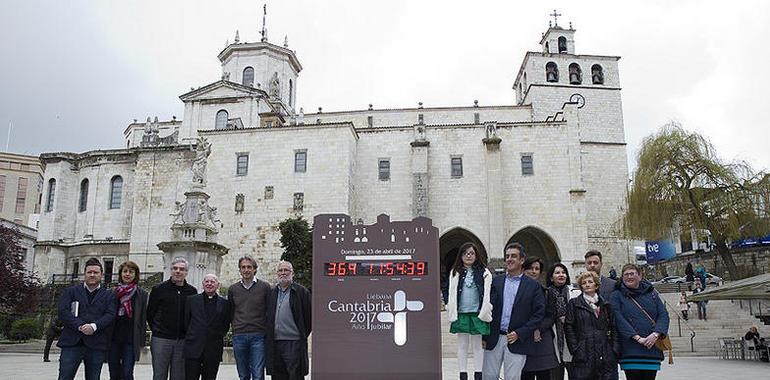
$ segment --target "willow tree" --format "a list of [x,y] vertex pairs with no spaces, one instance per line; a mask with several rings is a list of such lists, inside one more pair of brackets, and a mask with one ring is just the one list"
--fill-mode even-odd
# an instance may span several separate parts
[[767,234],[770,230],[770,175],[762,171],[754,171],[747,162],[725,162],[718,157],[712,144],[704,137],[696,133],[687,131],[675,123],[670,123],[643,140],[628,200],[628,209],[624,219],[625,231],[629,237],[649,240],[666,238],[671,235],[672,227],[679,227],[682,231],[697,230],[709,230],[716,249],[726,266],[732,279],[741,278],[730,251],[729,242],[736,239]]

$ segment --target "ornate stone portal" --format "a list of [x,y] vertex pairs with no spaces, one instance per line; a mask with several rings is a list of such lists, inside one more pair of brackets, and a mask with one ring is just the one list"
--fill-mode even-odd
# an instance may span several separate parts
[[228,248],[217,243],[218,225],[217,208],[209,205],[208,201],[210,197],[204,190],[206,182],[205,174],[206,160],[211,150],[211,144],[201,137],[198,141],[197,154],[192,166],[192,178],[191,191],[185,192],[185,202],[176,202],[176,210],[170,215],[174,217],[171,227],[172,233],[172,240],[159,243],[158,247],[164,252],[164,269],[166,277],[170,276],[170,263],[177,257],[182,257],[188,260],[189,264],[187,282],[200,289],[203,277],[210,272],[219,275],[222,263],[222,257],[228,253]]

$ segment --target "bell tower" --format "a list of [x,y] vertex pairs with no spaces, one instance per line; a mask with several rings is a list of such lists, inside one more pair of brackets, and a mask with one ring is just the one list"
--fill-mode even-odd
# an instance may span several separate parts
[[234,43],[227,45],[218,56],[222,66],[223,76],[227,80],[266,91],[270,97],[272,101],[279,101],[293,114],[295,109],[298,74],[303,69],[294,52],[288,48],[288,38],[284,38],[283,46],[278,46],[269,42],[264,14],[260,42],[241,42],[239,32],[236,31]]

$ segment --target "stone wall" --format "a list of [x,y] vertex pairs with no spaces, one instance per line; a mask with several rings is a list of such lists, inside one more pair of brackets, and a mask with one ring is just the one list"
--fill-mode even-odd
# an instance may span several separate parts
[[[684,254],[657,264],[651,265],[645,265],[645,270],[648,275],[658,278],[670,275],[684,276],[685,268],[687,263],[690,261],[695,269],[698,263],[702,263],[707,271],[724,279],[732,279],[727,272],[727,268],[719,254],[712,251],[713,252]],[[753,248],[745,248],[732,250],[732,255],[739,272],[743,273],[742,278],[746,278],[765,273],[770,273],[770,247],[755,247]]]

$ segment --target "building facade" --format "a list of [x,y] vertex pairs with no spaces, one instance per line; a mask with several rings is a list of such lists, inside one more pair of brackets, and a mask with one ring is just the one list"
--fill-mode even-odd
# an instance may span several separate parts
[[0,152],[0,218],[12,221],[17,224],[37,228],[37,218],[35,214],[39,213],[42,182],[44,168],[38,157],[5,152]]
[[[517,101],[514,105],[453,107],[419,107],[307,113],[295,104],[301,65],[294,51],[267,41],[230,43],[219,55],[223,71],[221,79],[179,96],[185,107],[183,120],[134,122],[125,129],[126,148],[78,153],[44,153],[40,158],[46,164],[37,252],[48,259],[36,261],[36,269],[44,278],[50,274],[78,272],[87,258],[98,257],[111,267],[129,258],[147,272],[167,271],[163,248],[178,235],[172,229],[182,214],[189,215],[190,194],[205,200],[207,240],[222,246],[220,274],[226,284],[238,278],[237,259],[245,254],[257,258],[261,276],[270,278],[281,253],[278,224],[288,217],[301,215],[310,220],[319,213],[345,213],[354,221],[373,223],[383,212],[395,221],[427,216],[439,230],[442,265],[450,267],[459,245],[472,240],[492,259],[503,259],[503,246],[512,241],[522,242],[529,254],[581,268],[586,249],[600,249],[608,265],[628,262],[631,252],[618,227],[625,208],[628,174],[617,57],[575,54],[575,30],[553,26],[543,34],[540,51],[527,53],[513,85]],[[201,155],[201,143],[211,147]]]

